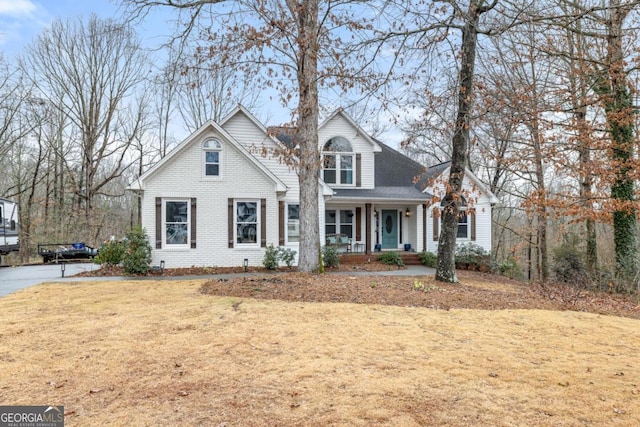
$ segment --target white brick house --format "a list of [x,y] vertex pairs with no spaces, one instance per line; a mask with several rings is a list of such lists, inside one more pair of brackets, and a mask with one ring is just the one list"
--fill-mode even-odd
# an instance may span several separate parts
[[[142,197],[142,224],[152,241],[154,265],[164,260],[167,267],[213,266],[242,266],[245,259],[252,265],[262,265],[265,245],[284,246],[298,250],[299,230],[299,191],[297,174],[272,151],[292,142],[283,135],[279,141],[243,107],[238,107],[219,124],[209,121],[186,139],[129,187]],[[378,250],[425,250],[436,252],[439,226],[438,203],[431,203],[442,187],[437,177],[447,177],[448,163],[426,168],[369,136],[343,110],[338,110],[319,126],[319,148],[323,158],[323,170],[318,182],[321,232],[321,241],[332,243],[338,238],[349,242],[340,249],[366,253]],[[497,200],[475,176],[468,171],[464,183],[469,204],[461,217],[458,233],[459,241],[473,241],[487,250],[491,251],[491,207]]]

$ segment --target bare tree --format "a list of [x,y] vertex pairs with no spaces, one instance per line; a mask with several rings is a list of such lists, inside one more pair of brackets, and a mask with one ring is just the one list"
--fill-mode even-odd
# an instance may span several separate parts
[[[263,85],[273,90],[285,106],[295,105],[291,110],[296,122],[296,130],[300,142],[297,159],[300,191],[300,250],[298,267],[300,271],[315,272],[322,268],[319,233],[318,179],[320,168],[320,156],[318,148],[319,85],[351,86],[358,72],[345,65],[342,39],[335,35],[336,31],[346,32],[357,26],[349,7],[351,3],[364,7],[364,2],[311,0],[305,1],[287,0],[273,1],[269,0],[226,2],[218,0],[122,0],[141,16],[151,7],[166,6],[188,13],[184,36],[196,27],[198,20],[206,15],[209,19],[205,33],[206,44],[198,50],[202,58],[220,58],[216,67],[230,67],[247,72],[261,71]],[[211,62],[208,69],[217,69]]]
[[[240,104],[250,109],[256,105],[259,92],[248,82],[252,81],[245,72],[229,67],[212,70],[204,64],[186,62],[182,65],[185,69],[181,72],[179,90],[180,97],[178,106],[182,119],[190,131],[194,131],[209,120],[219,121],[236,106]],[[215,57],[207,59],[215,62]]]
[[458,282],[455,266],[455,254],[456,236],[460,206],[462,199],[462,185],[468,161],[470,119],[473,107],[474,93],[474,77],[477,42],[480,16],[495,7],[497,0],[490,3],[480,0],[471,0],[466,13],[453,4],[454,13],[462,19],[462,33],[459,78],[458,103],[457,112],[452,143],[452,154],[449,178],[442,211],[442,230],[440,235],[436,268],[436,280],[448,282]]
[[14,143],[26,135],[30,130],[24,117],[23,102],[30,96],[23,84],[23,75],[20,69],[13,68],[1,53],[0,55],[0,161],[4,158],[11,148]]
[[39,91],[38,96],[46,100],[68,120],[63,136],[74,148],[72,155],[64,156],[64,166],[73,187],[76,209],[83,212],[85,224],[92,227],[92,213],[95,199],[110,181],[119,178],[130,163],[127,157],[131,143],[141,129],[143,116],[130,110],[139,106],[134,100],[136,88],[144,79],[148,71],[147,60],[132,29],[111,20],[102,20],[92,15],[86,23],[79,19],[65,22],[56,21],[42,33],[28,50],[22,68],[29,70],[32,85]]

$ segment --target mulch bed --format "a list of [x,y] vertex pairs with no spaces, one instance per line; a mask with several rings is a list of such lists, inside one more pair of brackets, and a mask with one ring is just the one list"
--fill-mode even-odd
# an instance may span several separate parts
[[[490,274],[466,271],[458,271],[459,284],[448,284],[435,281],[434,276],[384,276],[374,274],[379,271],[398,270],[397,266],[390,266],[377,262],[355,265],[342,263],[339,268],[326,271],[341,274],[319,274],[298,273],[295,269],[281,268],[275,272],[259,267],[248,267],[251,276],[209,280],[199,289],[203,294],[289,301],[318,302],[333,302],[388,305],[437,309],[482,309],[487,310],[522,309],[570,310],[635,318],[640,319],[640,305],[637,295],[624,295],[591,291],[560,284],[529,284]],[[192,267],[186,268],[165,269],[161,276],[196,276],[235,273],[244,273],[243,267]],[[81,273],[78,277],[125,276],[121,267],[104,267],[99,270]],[[158,272],[150,272],[148,276],[159,276]],[[361,274],[371,271],[371,275]]]
[[202,293],[210,295],[311,302],[333,302],[388,305],[448,310],[453,309],[475,309],[488,310],[521,309],[570,310],[636,318],[640,318],[640,308],[636,296],[592,292],[561,285],[548,286],[532,285],[489,274],[461,271],[458,275],[460,280],[459,284],[447,284],[435,281],[433,276],[416,277],[408,276],[317,275],[298,273],[282,275],[212,280],[205,283],[200,289]]

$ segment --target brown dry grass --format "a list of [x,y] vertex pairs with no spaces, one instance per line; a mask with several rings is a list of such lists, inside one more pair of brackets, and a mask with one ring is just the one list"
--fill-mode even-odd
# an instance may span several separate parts
[[141,281],[47,284],[0,298],[0,403],[5,404],[64,404],[67,426],[101,425],[306,426],[345,425],[368,426],[468,425],[503,426],[537,425],[560,426],[609,425],[633,426],[640,424],[640,367],[637,362],[640,349],[640,320],[565,311],[525,310],[432,310],[427,308],[335,303],[314,303],[207,296],[199,292],[203,280],[180,281]]

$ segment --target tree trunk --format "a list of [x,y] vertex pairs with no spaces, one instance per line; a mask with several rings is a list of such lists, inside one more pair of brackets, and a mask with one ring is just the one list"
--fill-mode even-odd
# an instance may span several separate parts
[[612,142],[611,159],[616,172],[611,194],[615,206],[613,216],[617,284],[618,290],[630,290],[632,285],[631,281],[635,280],[637,272],[637,255],[638,257],[636,211],[634,204],[634,181],[630,175],[633,171],[630,163],[634,157],[634,116],[631,96],[624,67],[624,55],[622,43],[622,25],[630,9],[621,6],[619,0],[611,0],[611,18],[608,23],[607,44],[608,44],[606,77],[608,81],[603,84],[604,99],[608,125]]
[[[542,145],[542,139],[538,116],[538,108],[536,104],[535,110],[530,129],[532,136],[534,149],[535,167],[535,171],[538,196],[535,209],[537,218],[537,238],[538,242],[537,259],[537,268],[538,278],[544,282],[548,279],[549,273],[547,234],[546,189],[543,164]],[[534,101],[537,105],[537,92],[534,96]]]
[[319,227],[319,203],[318,182],[320,163],[320,158],[318,148],[318,120],[319,116],[318,93],[318,56],[319,48],[317,36],[318,32],[318,0],[313,0],[300,3],[287,1],[293,13],[297,17],[299,54],[297,58],[297,74],[299,90],[298,131],[300,138],[300,165],[299,174],[300,196],[300,250],[298,268],[300,272],[317,272],[321,270]]
[[452,145],[452,155],[449,178],[442,213],[442,225],[439,240],[436,270],[436,280],[453,283],[458,282],[455,266],[455,255],[459,210],[462,194],[462,185],[468,157],[470,116],[473,102],[473,84],[479,17],[485,10],[481,8],[482,0],[475,0],[470,3],[462,35],[461,58],[459,77],[458,108]]

